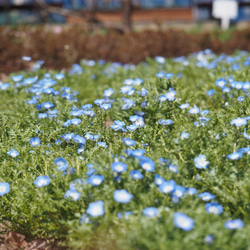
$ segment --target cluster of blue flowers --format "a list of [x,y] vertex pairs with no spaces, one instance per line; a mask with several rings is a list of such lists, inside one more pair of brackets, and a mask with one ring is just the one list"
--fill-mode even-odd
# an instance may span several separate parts
[[[35,137],[33,132],[30,137],[28,143],[32,157],[36,157],[36,149],[53,145],[53,149],[44,152],[53,160],[50,169],[33,179],[33,187],[45,191],[51,187],[58,176],[70,176],[70,180],[64,187],[64,199],[68,202],[79,202],[83,200],[85,194],[93,191],[84,204],[80,221],[81,224],[91,224],[95,217],[101,220],[101,216],[110,213],[116,208],[116,216],[121,220],[135,214],[142,214],[147,221],[162,217],[163,209],[155,202],[149,201],[147,206],[137,206],[138,195],[136,189],[142,187],[147,191],[152,190],[159,199],[168,199],[173,206],[185,199],[194,199],[205,208],[202,210],[211,216],[225,213],[225,208],[222,204],[223,199],[219,199],[213,189],[202,188],[202,183],[204,176],[213,173],[217,167],[213,157],[213,151],[200,149],[192,150],[192,141],[195,135],[213,137],[213,148],[220,139],[228,136],[225,132],[214,135],[208,130],[217,122],[212,118],[214,113],[211,109],[213,96],[219,94],[226,101],[223,107],[226,111],[234,100],[241,107],[246,104],[249,96],[250,83],[237,81],[231,76],[218,77],[214,83],[214,89],[210,89],[204,92],[204,96],[211,101],[210,106],[199,103],[188,103],[190,99],[182,100],[179,96],[178,83],[174,85],[173,81],[181,77],[163,70],[166,65],[166,59],[162,57],[155,57],[160,72],[153,75],[157,91],[147,84],[146,79],[138,78],[128,78],[123,81],[123,86],[116,91],[112,88],[105,89],[102,98],[86,104],[82,105],[76,97],[78,93],[73,91],[68,87],[57,88],[57,85],[64,83],[65,74],[60,73],[53,76],[47,72],[40,80],[37,76],[26,78],[22,75],[13,76],[12,84],[6,83],[1,85],[2,91],[11,88],[25,88],[26,93],[30,95],[30,100],[25,100],[25,105],[34,111],[37,121],[45,124],[54,123],[59,128],[53,140],[47,141],[42,131],[35,131],[40,135]],[[233,59],[225,56],[216,57],[209,49],[193,55],[197,67],[209,69],[213,69],[220,63],[226,63],[232,66],[232,70],[238,70]],[[250,139],[247,130],[250,117],[248,111],[228,119],[227,129],[229,136],[235,135],[236,139],[241,136],[246,142]],[[173,225],[181,230],[188,231],[195,229],[195,216],[186,213],[176,208],[173,214]],[[235,142],[233,150],[224,154],[223,160],[232,164],[250,154],[250,147],[237,147]],[[244,227],[244,222],[240,218],[230,219],[222,223],[225,228],[233,230]],[[17,162],[24,152],[16,148],[9,147],[6,151],[6,157]],[[0,196],[7,196],[11,191],[11,186],[16,184],[11,182],[0,182]],[[118,71],[120,64],[111,64],[104,69],[103,73],[110,77]],[[154,143],[156,137],[167,155],[152,154],[153,150],[158,150]],[[83,68],[75,63],[67,74],[83,74]],[[188,66],[191,62],[185,57],[175,58],[175,63],[184,67]],[[106,126],[107,118],[111,117],[111,112],[115,112],[115,118],[110,126]],[[99,157],[109,156],[102,163],[96,162],[95,155],[101,152]],[[184,173],[192,181],[190,186],[179,177]],[[102,199],[95,192],[101,193],[108,189],[111,194]],[[93,67],[98,63],[90,60],[83,62],[86,67]],[[74,166],[76,161],[80,161],[84,174]],[[214,235],[208,235],[204,240],[210,244],[214,239]],[[178,120],[181,116],[189,126],[179,125]],[[63,110],[58,107],[65,102],[71,108]],[[56,149],[67,153],[60,155],[56,153]],[[182,150],[188,151],[188,155],[183,157]],[[172,149],[173,145],[180,145],[180,149]],[[123,68],[134,69],[133,65],[128,65]],[[150,137],[144,136],[150,131]],[[237,97],[234,90],[240,93]],[[103,61],[98,64],[103,66]],[[96,76],[92,75],[93,81]]]

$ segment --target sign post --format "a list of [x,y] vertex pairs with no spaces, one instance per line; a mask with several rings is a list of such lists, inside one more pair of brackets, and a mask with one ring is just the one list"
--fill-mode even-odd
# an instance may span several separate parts
[[224,30],[228,29],[230,24],[230,19],[234,19],[237,18],[238,14],[238,2],[234,0],[217,0],[213,1],[212,9],[212,13],[213,17],[221,19],[221,28]]

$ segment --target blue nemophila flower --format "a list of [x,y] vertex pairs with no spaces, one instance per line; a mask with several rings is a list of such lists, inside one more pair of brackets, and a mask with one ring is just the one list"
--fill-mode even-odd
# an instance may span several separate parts
[[31,138],[29,142],[31,145],[32,146],[39,146],[41,141],[40,140],[38,137],[34,137],[36,138]]
[[89,163],[86,165],[88,170],[95,167],[94,166],[92,163],[91,163]]
[[164,95],[161,95],[159,98],[160,103],[161,102],[165,102],[167,99],[168,98]]
[[178,167],[175,165],[170,164],[168,167],[169,170],[175,173],[178,173]]
[[209,161],[206,160],[206,156],[202,154],[200,154],[200,155],[194,158],[195,167],[199,169],[206,169],[209,165]]
[[124,150],[125,153],[129,156],[135,157],[138,158],[142,157],[145,153],[146,152],[145,149],[135,149],[137,150],[127,149],[129,150]]
[[95,104],[99,106],[104,103],[105,103],[105,100],[103,99],[96,99],[94,102]]
[[141,127],[143,127],[145,125],[144,118],[143,117],[139,117],[134,123],[134,125]]
[[168,73],[164,76],[168,79],[170,79],[175,75],[172,73]]
[[104,215],[105,211],[104,206],[104,202],[100,200],[99,201],[93,202],[89,204],[87,209],[86,212],[88,214],[93,217],[96,217]]
[[38,176],[34,182],[33,182],[38,188],[49,185],[51,181],[49,176]]
[[133,212],[129,211],[125,211],[127,212],[118,212],[117,215],[119,219],[124,219],[122,218],[127,219],[129,218],[127,217],[133,214]]
[[65,76],[63,73],[57,73],[59,74],[56,74],[55,73],[54,78],[58,80],[61,80],[66,77]]
[[172,193],[175,197],[180,198],[185,194],[186,190],[187,189],[179,185],[175,185],[174,191]]
[[148,217],[151,218],[152,218],[158,215],[159,212],[157,208],[155,207],[146,207],[146,208],[142,210],[143,214]]
[[186,189],[186,193],[189,195],[193,195],[197,193],[197,189],[195,188],[189,188],[189,187]]
[[239,149],[238,148],[238,152],[245,153],[249,155],[250,153],[250,147],[244,147]]
[[134,112],[136,115],[141,117],[145,115],[145,113],[141,111],[134,111]]
[[8,193],[10,190],[10,186],[8,182],[0,182],[0,196],[1,196]]
[[209,114],[209,110],[205,110],[207,109],[203,110],[200,110],[200,112],[201,116],[205,116],[205,115]]
[[135,101],[132,100],[128,98],[123,98],[122,100],[125,102],[122,108],[122,110],[126,110],[129,109],[135,105]]
[[94,186],[97,186],[101,184],[104,180],[104,176],[102,175],[91,175],[87,180],[86,184],[87,183],[88,183]]
[[79,74],[77,75],[82,74],[83,70],[79,64],[73,64],[71,70],[70,68],[69,73],[70,75],[75,74]]
[[121,86],[119,93],[121,93],[126,94],[130,96],[134,94],[135,93],[135,89],[131,86],[123,86],[122,88]]
[[71,198],[75,201],[79,200],[81,193],[76,190],[68,189],[70,190],[67,190],[64,196],[64,198]]
[[15,75],[17,76],[12,76],[12,80],[15,82],[19,82],[22,81],[23,77],[23,75]]
[[207,192],[203,192],[203,193],[198,194],[198,197],[202,199],[204,201],[209,201],[215,198],[215,195],[210,194],[212,193]]
[[67,141],[68,141],[74,138],[74,133],[70,133],[68,134],[64,134],[60,137],[63,139]]
[[55,110],[48,110],[48,113],[47,111],[49,118],[56,118],[58,113],[58,110],[54,109]]
[[149,172],[153,172],[155,169],[155,162],[149,158],[145,159],[143,159],[143,160],[139,162],[140,166],[145,170]]
[[189,107],[189,103],[184,103],[186,104],[182,104],[178,107],[181,109],[185,109]]
[[88,110],[92,108],[92,104],[86,104],[82,106],[81,109],[84,110]]
[[182,140],[187,139],[188,139],[190,134],[184,131],[181,133],[181,138]]
[[123,189],[121,190],[115,190],[113,196],[114,200],[117,202],[122,203],[126,203],[130,202],[133,197],[134,196],[126,191],[128,190]]
[[121,162],[113,162],[111,165],[112,170],[119,173],[124,172],[126,171],[128,167],[125,163]]
[[71,125],[72,123],[71,124],[71,119],[68,120],[62,124],[62,126],[67,127]]
[[125,127],[131,132],[135,131],[138,127],[138,125],[133,124]]
[[206,124],[211,118],[212,117],[207,117],[209,118],[201,116],[200,115],[199,119],[201,123]]
[[77,125],[81,123],[81,119],[73,118],[75,119],[71,119],[71,124],[73,125]]
[[18,150],[17,152],[13,147],[11,150],[7,152],[7,154],[14,158],[18,156],[19,154]]
[[37,103],[37,100],[33,99],[29,101],[25,101],[27,104],[32,105]]
[[219,78],[221,79],[216,79],[215,84],[217,86],[221,88],[224,88],[227,83],[227,81],[223,78]]
[[224,87],[222,90],[223,93],[230,93],[231,92],[231,88],[229,87]]
[[103,96],[105,97],[109,97],[114,93],[114,89],[110,88],[109,88],[105,90],[104,91]]
[[24,61],[31,61],[33,59],[31,57],[27,56],[23,56],[22,59]]
[[160,64],[164,64],[166,61],[167,60],[163,57],[161,56],[157,56],[153,59],[156,59],[154,60]]
[[211,202],[213,203],[206,203],[205,206],[206,210],[208,213],[217,214],[219,215],[220,214],[223,212],[223,207],[216,202]]
[[132,79],[125,79],[123,83],[125,85],[134,85],[134,80]]
[[214,95],[215,91],[214,89],[211,89],[209,90],[205,93],[209,96],[210,96]]
[[74,167],[72,167],[69,169],[69,173],[72,174],[76,173],[76,171]]
[[189,231],[193,229],[194,225],[194,221],[193,219],[189,217],[185,214],[181,212],[176,212],[178,213],[174,213],[174,225],[177,227],[186,231]]
[[58,157],[60,158],[56,158],[54,161],[55,165],[57,166],[59,171],[64,171],[68,168],[68,164],[66,160],[62,157]]
[[107,148],[109,146],[105,143],[107,142],[99,142],[98,141],[97,146],[105,148]]
[[141,90],[142,91],[137,91],[137,92],[139,95],[144,97],[148,95],[148,90],[147,89],[143,87]]
[[81,190],[82,188],[81,187],[84,183],[85,182],[81,179],[77,179],[73,180],[70,184],[70,188],[68,189],[73,190]]
[[174,180],[168,180],[170,181],[165,181],[159,186],[159,190],[164,193],[171,193],[175,188],[176,184]]
[[124,129],[121,125],[116,124],[113,124],[110,126],[113,130],[118,131],[125,132],[128,130]]
[[43,119],[48,117],[48,114],[46,113],[39,113],[38,115],[38,119]]
[[93,110],[84,110],[83,113],[84,114],[91,117],[95,117],[95,114]]
[[166,97],[168,101],[174,101],[175,99],[176,91],[173,91],[172,89],[172,91],[165,93],[165,97]]
[[101,104],[100,107],[101,109],[106,110],[110,109],[111,108],[111,104],[107,103],[103,103],[105,104]]
[[190,114],[198,114],[199,112],[199,108],[194,105],[195,106],[188,111]]
[[166,119],[160,119],[162,120],[158,121],[159,124],[164,125],[172,125],[173,123],[174,122],[170,119],[164,120]]
[[244,130],[243,134],[244,138],[248,139],[249,141],[250,139],[250,135],[247,134],[245,130]]
[[49,102],[44,102],[42,105],[43,108],[48,109],[55,107],[54,106],[54,104]]
[[142,173],[138,170],[131,170],[129,173],[132,178],[136,180],[142,179],[144,177]]
[[81,116],[83,114],[83,110],[77,110],[79,109],[75,110],[72,110],[70,114],[70,115],[75,116]]
[[159,186],[166,180],[158,174],[156,174],[155,177],[154,183]]
[[136,145],[136,141],[129,138],[122,138],[123,143],[127,146],[132,146]]
[[212,244],[215,238],[211,233],[210,235],[208,235],[204,238],[204,242],[209,245]]
[[234,220],[227,220],[224,225],[225,228],[230,229],[236,229],[244,227],[244,222],[240,219],[236,219]]
[[237,119],[233,119],[230,123],[232,125],[237,125],[235,126],[240,127],[244,125],[247,125],[247,120],[244,118],[242,118],[238,117]]
[[[8,83],[1,84],[1,81],[0,84],[0,88],[1,90],[5,90],[9,88],[11,85]],[[33,104],[32,102],[31,104]],[[33,101],[33,100],[32,99],[32,101]]]
[[116,120],[115,119],[114,124],[115,124],[122,127],[123,126],[125,126],[125,122],[124,121]]
[[100,138],[100,135],[93,135],[88,132],[87,132],[85,136],[85,137],[87,140],[96,141]]
[[159,156],[160,163],[163,164],[170,164],[170,161],[167,159],[160,157]]
[[160,79],[165,77],[165,73],[161,72],[155,74],[159,79],[160,77]]
[[143,79],[139,78],[135,78],[134,81],[134,85],[137,85],[138,86],[142,84],[143,83]]
[[73,138],[74,141],[80,144],[85,145],[86,143],[86,139],[83,137],[79,135],[75,135]]
[[231,154],[230,154],[226,157],[231,160],[238,160],[239,159],[244,155],[240,152],[236,152]]
[[134,116],[130,116],[129,119],[130,121],[134,123],[135,122],[141,117],[137,115],[132,115]]

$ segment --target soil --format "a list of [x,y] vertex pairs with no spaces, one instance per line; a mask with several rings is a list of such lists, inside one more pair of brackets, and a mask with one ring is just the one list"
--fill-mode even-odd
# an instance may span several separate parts
[[[63,250],[70,249],[69,247],[61,246],[61,245],[63,241],[59,241],[53,242],[50,240],[42,239],[38,239],[30,241],[27,241],[26,236],[18,233],[16,232],[11,232],[7,227],[0,223],[0,250],[21,250],[19,249],[26,250],[38,250],[36,249],[45,250]],[[6,223],[9,224],[10,226],[10,223]]]

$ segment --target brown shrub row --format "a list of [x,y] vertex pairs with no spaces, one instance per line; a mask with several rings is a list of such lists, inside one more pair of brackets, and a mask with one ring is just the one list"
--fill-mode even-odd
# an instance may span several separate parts
[[57,30],[53,28],[48,29],[41,26],[25,26],[16,28],[4,27],[0,27],[0,73],[9,73],[24,69],[28,66],[21,60],[22,56],[30,56],[35,60],[45,60],[45,68],[57,69],[68,68],[74,63],[78,63],[82,59],[104,59],[108,61],[112,61],[126,63],[137,63],[144,60],[147,57],[154,57],[158,55],[166,57],[173,57],[185,55],[197,51],[209,48],[218,53],[224,52],[229,54],[234,52],[237,49],[250,51],[250,28],[243,30],[236,30],[232,32],[231,38],[223,42],[219,38],[221,34],[219,31],[205,32],[194,34],[179,30],[153,31],[145,31],[137,33],[124,34],[112,33],[112,32],[105,35],[100,34],[90,35],[81,26],[67,27]]

